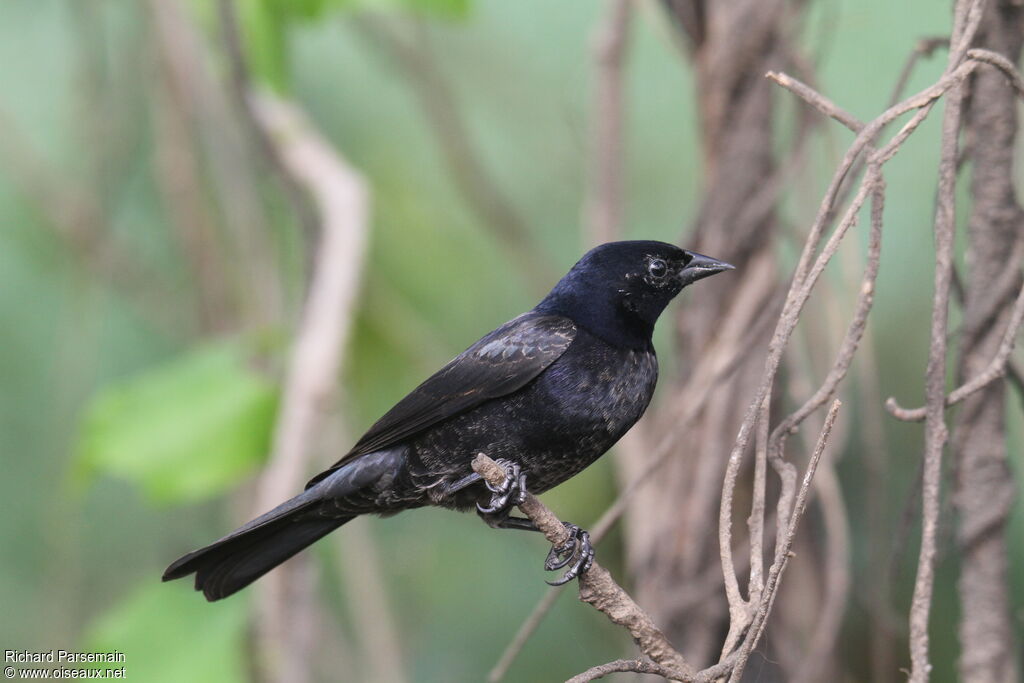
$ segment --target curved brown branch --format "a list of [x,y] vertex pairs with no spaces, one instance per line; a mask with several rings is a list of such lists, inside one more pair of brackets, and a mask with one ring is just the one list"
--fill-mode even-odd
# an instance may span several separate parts
[[[1011,315],[998,350],[984,370],[967,382],[950,393],[945,398],[944,406],[948,408],[954,406],[996,380],[1005,377],[1008,371],[1008,363],[1016,342],[1016,338],[1024,319],[1024,288],[1022,288],[1014,302]],[[886,409],[896,418],[904,421],[919,422],[926,419],[927,407],[912,409],[902,408],[894,398],[890,396],[885,403]],[[1019,270],[1019,264],[1011,263],[1010,267],[1015,270]]]
[[[627,629],[642,652],[659,664],[680,673],[683,677],[692,676],[693,670],[667,640],[651,619],[614,580],[608,571],[595,561],[589,570],[579,578],[579,598],[602,612],[614,623]],[[538,528],[552,545],[560,545],[568,539],[568,532],[563,524],[553,512],[531,494],[527,494],[526,498],[519,508]],[[485,454],[478,454],[473,462],[473,469],[487,481],[498,487],[505,479],[505,471]]]
[[680,673],[648,660],[617,660],[593,667],[567,680],[566,683],[585,683],[602,678],[610,674],[630,672],[634,673],[658,675],[669,680],[685,683],[707,683],[718,680],[729,673],[734,665],[735,657],[730,657],[725,661],[703,670],[695,675],[688,677],[684,676],[680,677]]
[[677,680],[677,672],[662,666],[652,661],[638,659],[636,660],[618,660],[594,667],[574,676],[566,681],[566,683],[587,683],[604,677],[613,673],[623,673],[627,672],[656,675],[671,680]]
[[738,656],[729,679],[731,683],[740,683],[746,662],[761,636],[775,599],[781,577],[791,555],[790,551],[800,521],[805,511],[811,485],[819,462],[827,444],[841,404],[839,400],[834,400],[825,419],[823,427],[803,477],[783,539],[775,551],[775,558],[769,571],[763,594],[749,622],[749,629],[738,651]]

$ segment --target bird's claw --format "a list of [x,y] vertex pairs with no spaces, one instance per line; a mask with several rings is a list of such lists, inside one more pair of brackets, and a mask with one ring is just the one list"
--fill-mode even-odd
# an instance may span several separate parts
[[477,503],[477,509],[480,514],[491,516],[506,516],[516,506],[524,502],[526,498],[526,476],[517,463],[501,459],[494,461],[505,470],[506,477],[500,485],[494,486],[485,480],[484,482],[487,488],[492,494],[488,506],[483,506]]
[[577,577],[586,573],[592,565],[595,553],[590,541],[589,533],[574,524],[563,522],[569,534],[567,540],[562,544],[551,548],[545,561],[545,571],[555,571],[572,564],[562,577],[554,581],[545,582],[552,586],[557,586],[565,584]]

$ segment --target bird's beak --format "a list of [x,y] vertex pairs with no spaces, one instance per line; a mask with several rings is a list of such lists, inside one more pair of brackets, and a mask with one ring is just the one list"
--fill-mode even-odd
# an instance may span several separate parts
[[735,269],[733,265],[716,259],[693,252],[689,252],[692,256],[692,258],[683,269],[679,270],[679,279],[684,287],[699,280],[721,272]]

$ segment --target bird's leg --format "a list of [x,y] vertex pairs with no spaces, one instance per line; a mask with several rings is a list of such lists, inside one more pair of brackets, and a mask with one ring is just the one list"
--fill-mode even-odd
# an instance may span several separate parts
[[[477,504],[478,515],[490,526],[494,528],[540,531],[531,519],[510,516],[512,509],[526,499],[526,477],[517,463],[504,460],[495,460],[505,470],[506,478],[499,486],[493,486],[484,480],[485,485],[492,494],[488,506]],[[551,548],[545,560],[545,570],[555,571],[568,566],[569,570],[560,578],[547,584],[554,586],[562,585],[585,573],[592,565],[595,553],[588,532],[571,523],[563,522],[569,534],[565,542]]]
[[545,561],[545,570],[554,571],[569,566],[565,574],[558,580],[546,582],[550,585],[555,586],[562,585],[587,572],[590,568],[593,562],[595,552],[590,541],[589,533],[576,525],[567,522],[563,523],[570,535],[563,544],[551,548]]
[[487,519],[501,520],[508,519],[512,509],[523,502],[526,497],[526,475],[522,472],[518,463],[502,459],[494,461],[504,469],[506,477],[500,485],[494,486],[485,480],[485,485],[492,495],[488,505],[484,507],[477,502],[477,511],[490,525],[495,526]]
[[526,477],[518,464],[507,460],[500,459],[494,461],[505,469],[506,478],[500,485],[496,487],[485,481],[486,485],[492,496],[488,506],[477,505],[477,512],[484,522],[493,528],[540,531],[530,519],[510,516],[513,508],[523,502],[526,497]]

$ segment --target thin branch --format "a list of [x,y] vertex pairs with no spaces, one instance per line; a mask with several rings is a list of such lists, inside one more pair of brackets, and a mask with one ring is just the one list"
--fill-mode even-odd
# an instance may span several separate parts
[[[984,371],[980,373],[964,384],[953,389],[945,398],[944,407],[949,408],[987,386],[996,380],[1006,377],[1008,370],[1008,362],[1017,342],[1017,335],[1024,320],[1024,288],[1017,297],[1006,333],[1002,337],[998,350],[992,357]],[[906,422],[922,422],[927,416],[928,408],[902,409],[894,397],[889,397],[886,401],[886,409],[893,417]]]
[[[1015,346],[1017,336],[1024,319],[1024,287],[1022,287],[1014,302],[1011,315],[998,350],[984,370],[967,382],[945,396],[944,404],[946,408],[954,406],[985,387],[992,382],[1007,376],[1010,356]],[[885,404],[886,409],[896,418],[904,421],[919,422],[926,419],[927,407],[913,409],[901,408],[895,398],[889,397]],[[1009,268],[1019,271],[1019,263],[1012,262]]]
[[707,683],[718,680],[723,676],[728,674],[734,663],[735,657],[731,657],[725,661],[703,670],[691,677],[680,677],[679,673],[649,660],[618,660],[594,667],[568,679],[565,683],[585,683],[602,678],[612,673],[627,672],[658,675],[670,680],[686,683]]
[[323,227],[306,304],[291,356],[273,448],[274,455],[268,469],[267,485],[262,492],[268,500],[279,500],[299,485],[306,472],[302,454],[309,452],[310,442],[317,430],[320,415],[333,391],[341,359],[340,352],[349,335],[358,294],[361,269],[367,240],[368,210],[367,191],[362,178],[313,127],[300,110],[288,102],[268,95],[251,95],[257,119],[279,152],[283,165],[297,182],[306,187],[316,202]]
[[[949,434],[944,414],[945,404],[947,329],[955,228],[955,198],[960,122],[964,99],[962,87],[958,84],[948,93],[943,120],[937,203],[934,226],[936,249],[933,301],[929,353],[926,371],[926,415],[924,465],[922,484],[922,536],[909,620],[911,665],[910,682],[921,683],[928,680],[930,674],[928,625],[932,598],[940,498],[942,455]],[[982,0],[961,0],[956,6],[951,54],[947,73],[958,67],[961,56],[965,54],[980,21]]]
[[649,660],[637,659],[635,660],[618,660],[601,665],[593,667],[568,679],[565,683],[586,683],[603,678],[613,673],[627,672],[656,675],[671,680],[676,680],[677,672]]
[[764,592],[750,625],[730,676],[730,683],[738,683],[741,679],[747,660],[761,636],[775,599],[782,574],[792,554],[790,550],[800,521],[804,513],[811,485],[819,462],[827,444],[841,404],[839,400],[834,400],[825,419],[824,424],[804,475],[782,543],[776,548],[774,561],[769,571]]
[[862,131],[864,125],[861,121],[803,82],[784,73],[771,71],[765,74],[766,78],[795,94],[809,104],[813,106],[825,115],[836,120],[854,132]]
[[[679,673],[676,678],[680,680],[692,676],[692,669],[672,646],[650,618],[614,580],[608,571],[595,561],[587,572],[578,579],[580,599],[602,612],[614,623],[627,629],[642,652],[656,662]],[[562,545],[568,538],[568,532],[563,524],[547,507],[531,494],[527,494],[526,499],[518,507],[538,528],[552,545]],[[506,475],[503,469],[487,456],[481,453],[473,460],[473,470],[493,485],[500,485],[505,479]]]
[[[815,481],[815,496],[823,518],[826,542],[822,552],[824,567],[824,596],[816,611],[818,615],[806,650],[799,662],[799,666],[791,680],[795,683],[814,683],[828,678],[826,666],[835,649],[849,599],[851,554],[849,520],[834,457],[826,457],[820,466]],[[838,436],[836,441],[843,442]]]
[[839,384],[846,375],[863,337],[873,302],[875,288],[880,262],[885,185],[879,169],[874,169],[870,172],[873,177],[877,174],[877,180],[873,185],[871,203],[871,221],[865,269],[861,281],[854,314],[831,369],[819,389],[799,408],[778,423],[769,439],[769,450],[773,458],[781,458],[787,437],[811,414],[831,398]]

